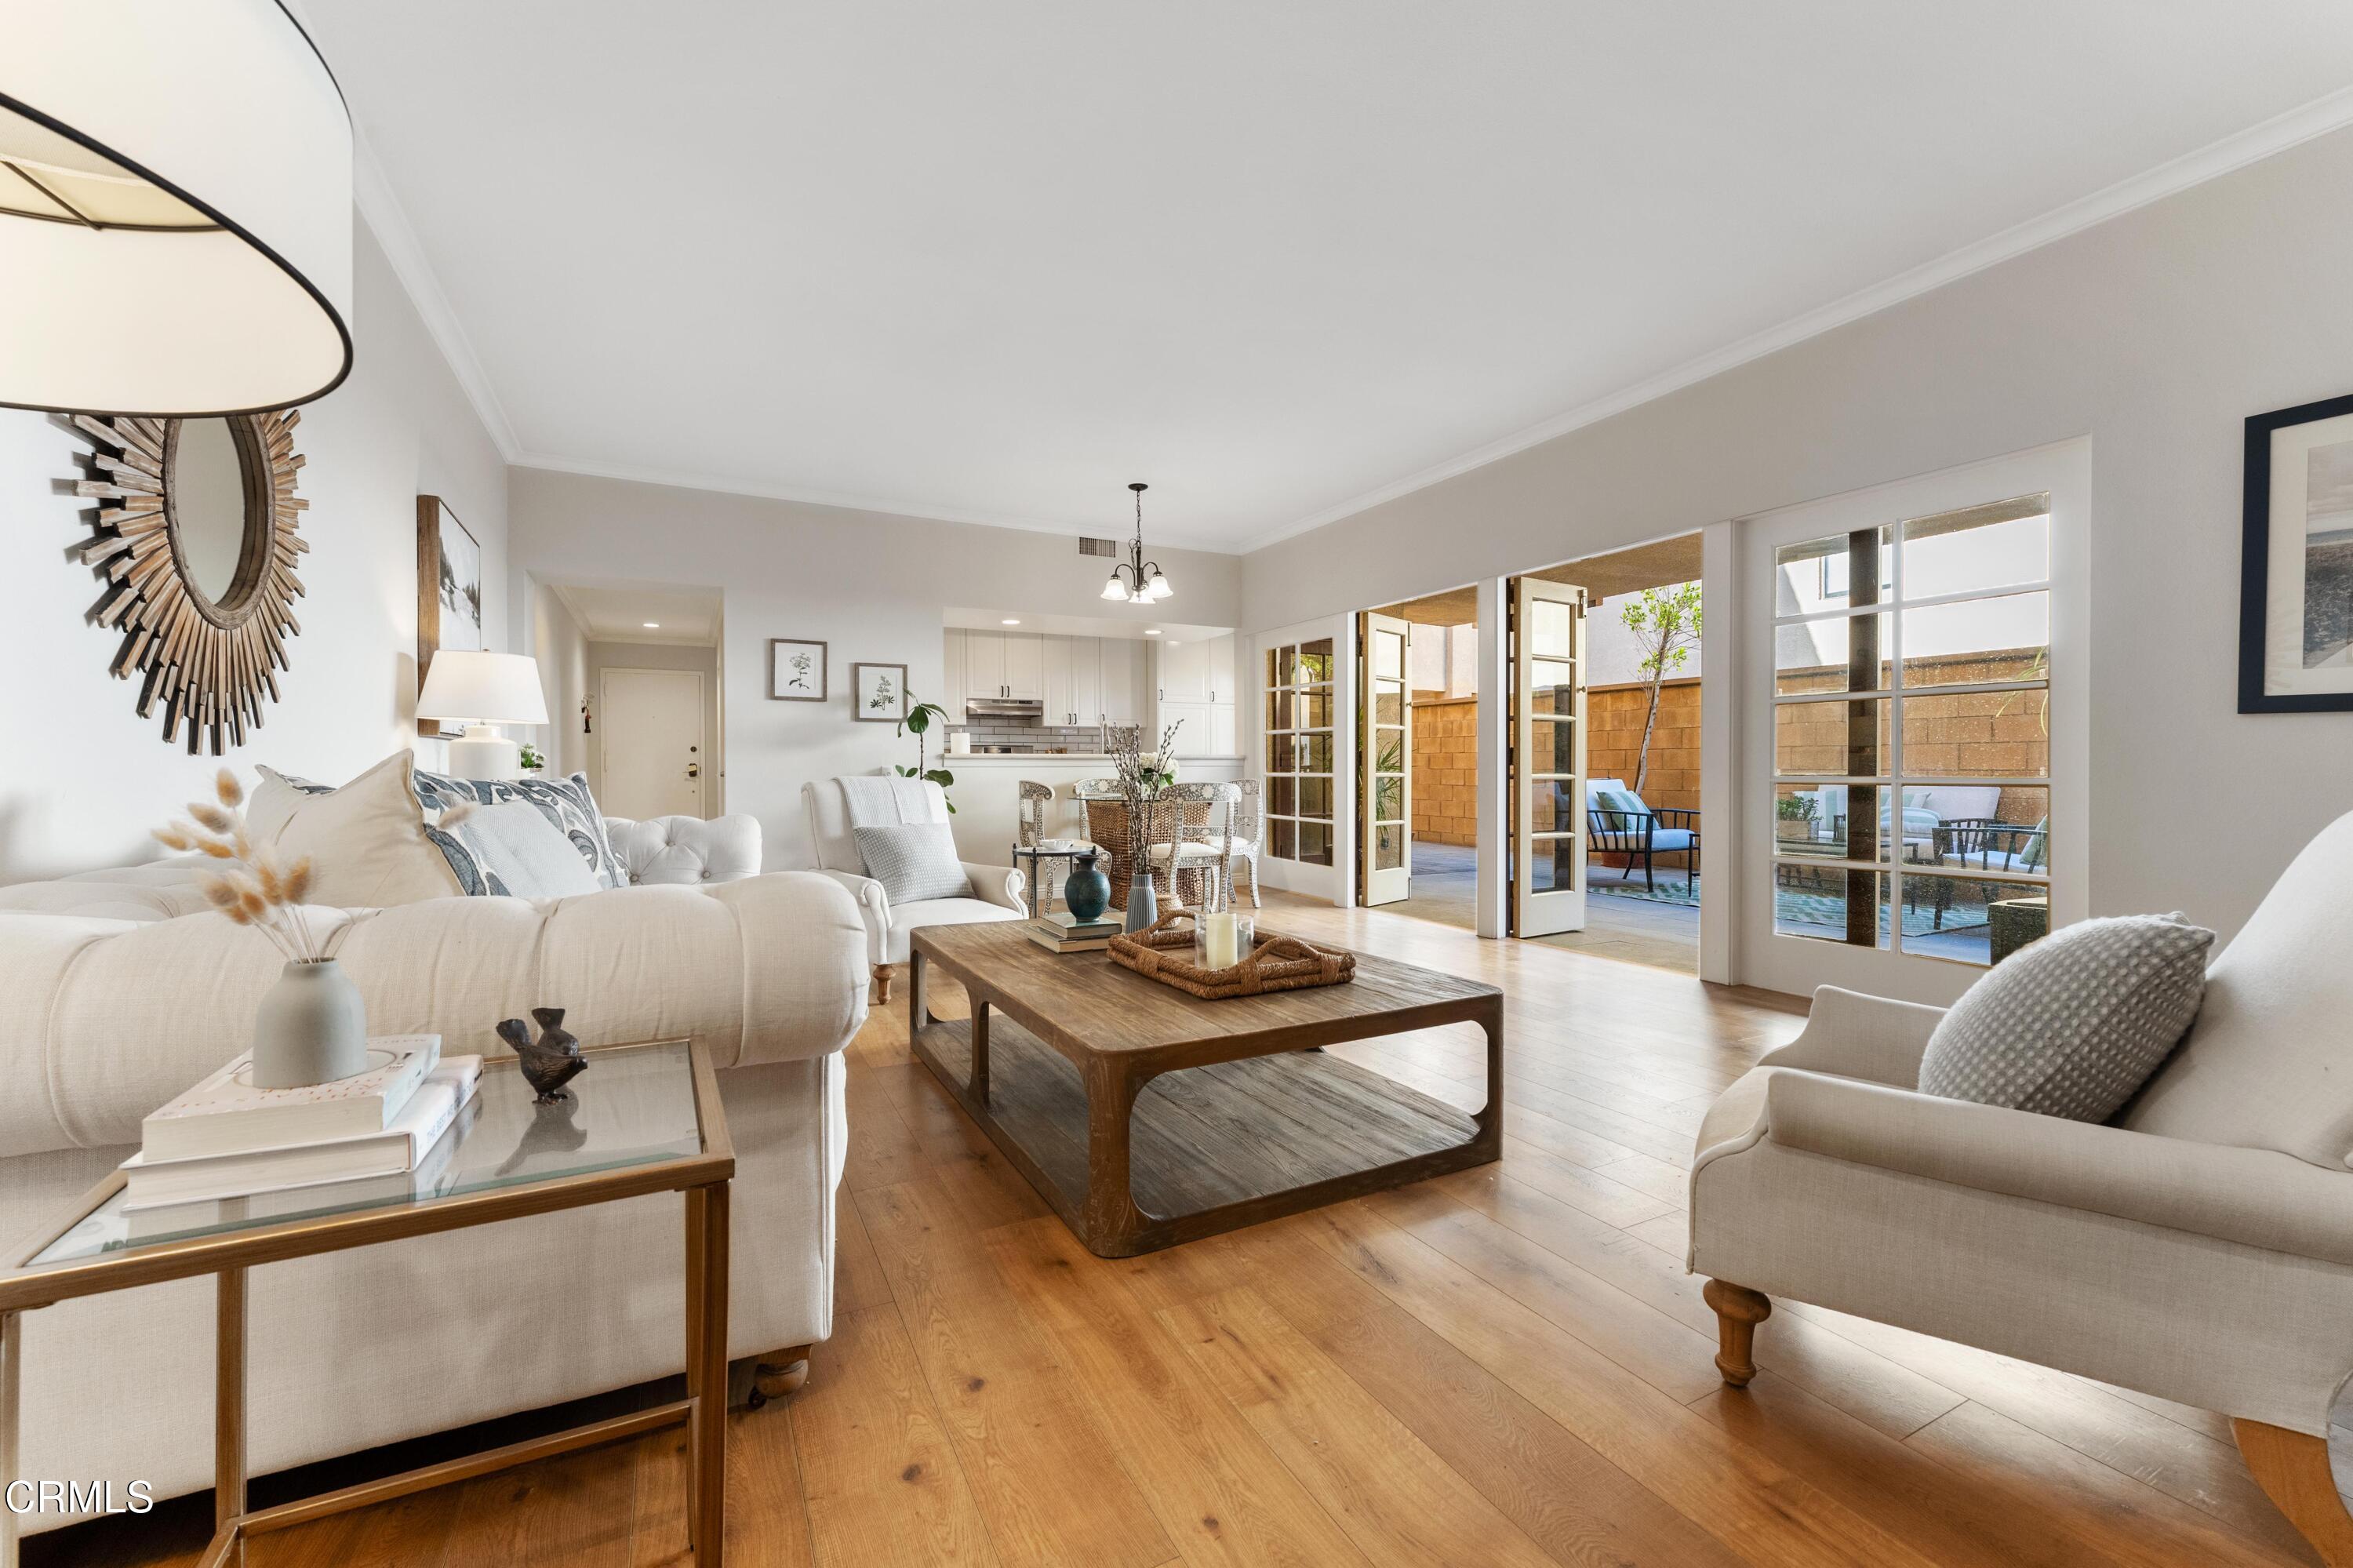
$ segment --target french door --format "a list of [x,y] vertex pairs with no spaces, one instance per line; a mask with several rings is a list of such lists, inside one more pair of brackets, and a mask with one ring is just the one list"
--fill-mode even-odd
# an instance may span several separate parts
[[1752,803],[1744,894],[1744,979],[1798,993],[1826,982],[1934,1003],[1949,1002],[1979,969],[2085,912],[2083,529],[2088,456],[2070,443],[1787,509],[1743,524],[1750,693],[1744,793]]
[[1517,938],[1582,929],[1586,923],[1586,619],[1587,597],[1584,588],[1532,577],[1514,577],[1507,586],[1510,685],[1507,695],[1509,802],[1508,930]]
[[1411,712],[1408,653],[1410,625],[1405,620],[1367,611],[1361,616],[1359,648],[1363,662],[1358,727],[1361,784],[1359,903],[1369,906],[1397,902],[1409,897],[1411,854]]

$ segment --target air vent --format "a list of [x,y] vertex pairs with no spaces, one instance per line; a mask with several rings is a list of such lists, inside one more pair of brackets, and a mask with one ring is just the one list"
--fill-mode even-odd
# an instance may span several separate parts
[[1079,541],[1079,554],[1087,556],[1115,557],[1119,552],[1115,540],[1103,538],[1082,537]]

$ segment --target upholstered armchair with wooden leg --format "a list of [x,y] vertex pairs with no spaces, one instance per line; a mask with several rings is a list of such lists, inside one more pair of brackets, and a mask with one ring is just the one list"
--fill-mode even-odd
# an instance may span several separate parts
[[1704,1121],[1690,1183],[1691,1264],[1720,1320],[1719,1370],[1738,1387],[1771,1355],[1771,1298],[1792,1298],[2227,1414],[2255,1479],[2333,1568],[2353,1568],[2353,1526],[2332,1483],[2326,1441],[2331,1408],[2353,1368],[2353,816],[2324,831],[2288,868],[2243,931],[2211,965],[2203,1004],[2189,1038],[2111,1125],[2084,1123],[1916,1093],[1919,1065],[1940,1010],[1824,988],[1803,1033],[1728,1088]]

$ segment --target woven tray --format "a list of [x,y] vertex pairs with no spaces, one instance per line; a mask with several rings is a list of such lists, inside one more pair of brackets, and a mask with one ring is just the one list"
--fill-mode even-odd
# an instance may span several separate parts
[[1303,939],[1261,931],[1254,949],[1233,967],[1221,969],[1202,969],[1191,960],[1195,948],[1194,914],[1188,909],[1173,910],[1139,932],[1112,937],[1107,948],[1113,962],[1200,999],[1214,1000],[1345,983],[1353,980],[1356,955],[1345,950],[1322,948]]

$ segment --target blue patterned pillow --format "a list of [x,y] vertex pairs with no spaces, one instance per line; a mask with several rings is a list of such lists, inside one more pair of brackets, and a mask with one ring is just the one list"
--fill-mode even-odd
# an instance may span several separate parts
[[585,774],[575,773],[565,779],[465,780],[417,769],[414,775],[415,788],[425,816],[427,836],[442,851],[465,894],[477,896],[496,891],[474,854],[458,835],[437,827],[440,812],[465,802],[487,806],[523,800],[536,807],[572,842],[602,888],[618,888],[627,882]]

